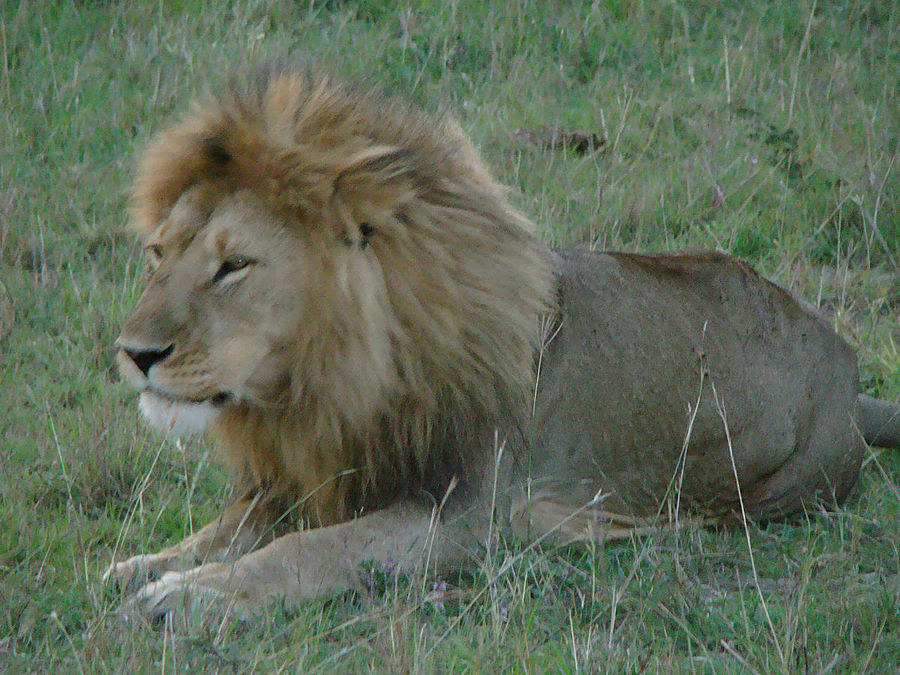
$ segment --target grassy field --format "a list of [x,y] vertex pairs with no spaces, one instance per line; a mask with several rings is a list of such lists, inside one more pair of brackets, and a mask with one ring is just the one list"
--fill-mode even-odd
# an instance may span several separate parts
[[[839,332],[859,350],[863,389],[895,401],[900,394],[900,10],[897,0],[825,2],[541,2],[424,2],[236,0],[10,2],[0,10],[0,672],[300,672],[743,673],[896,672],[900,657],[900,453],[873,451],[867,460],[857,498],[840,511],[730,533],[690,528],[594,549],[519,551],[511,541],[471,576],[440,580],[374,579],[371,590],[283,611],[255,624],[154,627],[122,621],[116,611],[121,597],[98,579],[113,557],[158,549],[214,515],[227,494],[224,476],[203,442],[170,445],[138,424],[134,394],[117,380],[111,343],[139,292],[140,251],[125,227],[133,156],[151,134],[222,73],[278,55],[303,53],[351,76],[370,76],[428,108],[452,110],[549,243],[648,251],[710,246],[742,256],[772,278],[827,310]],[[561,131],[588,136],[594,148],[567,147]]]

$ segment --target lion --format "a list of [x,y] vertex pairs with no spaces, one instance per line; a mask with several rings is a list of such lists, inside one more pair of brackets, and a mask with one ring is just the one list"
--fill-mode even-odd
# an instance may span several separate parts
[[142,415],[170,435],[211,432],[234,477],[233,501],[216,520],[170,548],[113,564],[107,573],[150,616],[183,609],[190,603],[223,601],[242,616],[260,613],[274,601],[294,603],[355,588],[362,565],[390,565],[401,571],[451,573],[475,561],[493,529],[532,542],[604,541],[668,524],[679,514],[709,523],[782,518],[806,508],[840,505],[855,488],[866,443],[900,447],[900,406],[858,395],[857,362],[852,348],[811,308],[737,259],[716,252],[652,255],[550,249],[538,239],[530,221],[513,207],[457,123],[306,68],[282,67],[213,98],[152,139],[136,172],[131,223],[145,242],[147,285],[117,342],[120,372],[139,392]]

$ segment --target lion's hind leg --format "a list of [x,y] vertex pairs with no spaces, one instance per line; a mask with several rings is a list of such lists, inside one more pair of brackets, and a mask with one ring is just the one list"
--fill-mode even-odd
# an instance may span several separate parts
[[112,563],[103,575],[104,582],[117,584],[125,593],[130,593],[169,572],[182,572],[190,570],[211,561],[231,561],[271,541],[283,529],[278,526],[278,510],[272,503],[258,498],[239,501],[227,507],[219,517],[179,543],[155,553],[137,555],[123,561]]
[[510,522],[513,532],[525,541],[546,543],[554,545],[565,545],[577,542],[603,542],[648,534],[670,524],[670,519],[662,514],[658,518],[638,517],[604,508],[603,495],[599,494],[593,499],[581,504],[575,504],[552,491],[545,493],[539,492],[513,502],[510,514]]
[[[865,443],[847,423],[844,430],[835,429],[835,424],[823,423],[815,429],[810,441],[798,448],[786,462],[776,470],[744,488],[744,506],[748,515],[756,519],[779,519],[806,511],[822,508],[832,510],[840,506],[854,490],[866,447]],[[737,511],[738,505],[734,504],[732,508]]]

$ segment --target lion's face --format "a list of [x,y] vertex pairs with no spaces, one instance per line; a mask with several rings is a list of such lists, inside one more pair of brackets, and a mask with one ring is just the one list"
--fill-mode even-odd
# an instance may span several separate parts
[[118,340],[120,371],[141,393],[141,409],[157,426],[176,433],[201,430],[221,412],[215,431],[220,445],[241,466],[247,453],[291,441],[291,467],[315,465],[314,474],[375,461],[336,461],[350,447],[367,448],[378,438],[395,452],[425,443],[441,416],[451,409],[481,415],[518,407],[531,390],[538,317],[552,305],[554,281],[549,253],[530,233],[531,224],[510,206],[458,126],[448,121],[435,125],[416,112],[322,78],[285,72],[246,92],[235,91],[194,111],[181,123],[154,136],[141,160],[133,189],[132,227],[144,237],[150,274],[146,290]]
[[[269,406],[285,395],[289,382],[290,352],[304,318],[302,296],[312,270],[297,232],[284,226],[280,219],[250,192],[242,191],[215,200],[198,187],[186,191],[145,243],[149,282],[118,340],[118,361],[123,377],[141,392],[141,411],[156,426],[175,434],[199,432],[224,408],[240,400]],[[288,296],[283,289],[296,289]]]

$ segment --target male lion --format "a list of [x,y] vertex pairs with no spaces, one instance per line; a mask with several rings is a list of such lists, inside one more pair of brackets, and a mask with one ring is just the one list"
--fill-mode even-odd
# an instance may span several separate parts
[[276,598],[294,602],[353,587],[361,564],[393,562],[407,571],[426,561],[438,570],[458,569],[473,557],[493,525],[526,538],[561,541],[622,536],[658,522],[664,502],[709,521],[786,516],[807,506],[839,504],[855,485],[866,442],[900,446],[899,407],[857,395],[857,367],[853,350],[813,311],[739,261],[718,253],[655,256],[551,250],[535,239],[530,222],[513,208],[457,125],[319,75],[282,68],[196,109],[182,123],[155,136],[143,158],[134,189],[133,227],[145,238],[148,285],[118,340],[120,369],[140,393],[140,409],[151,422],[175,434],[211,428],[236,480],[235,501],[212,523],[173,547],[116,564],[108,572],[151,615],[180,608],[191,592],[225,600],[246,615]]

